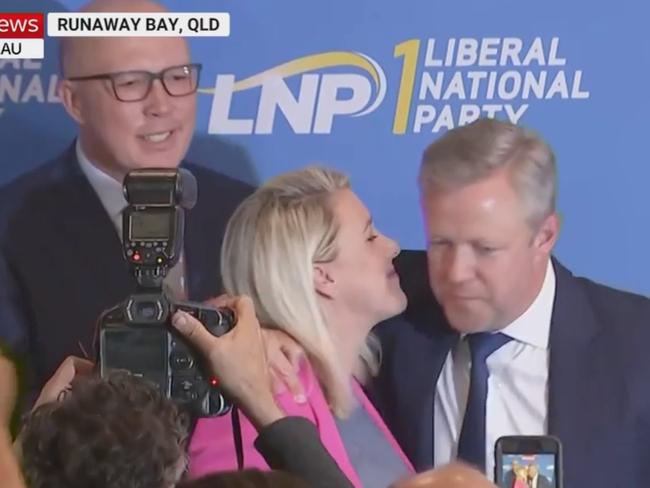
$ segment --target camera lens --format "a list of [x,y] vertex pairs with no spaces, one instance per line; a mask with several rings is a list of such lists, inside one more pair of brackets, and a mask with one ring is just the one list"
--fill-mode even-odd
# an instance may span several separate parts
[[220,391],[214,391],[214,390],[209,393],[210,403],[210,416],[219,416],[224,415],[230,411],[232,405],[228,402],[226,400]]
[[226,308],[222,308],[218,310],[203,310],[200,319],[207,329],[215,336],[222,336],[231,330],[235,322],[234,312]]
[[139,302],[135,304],[135,314],[138,318],[146,320],[151,320],[157,317],[159,308],[155,302]]

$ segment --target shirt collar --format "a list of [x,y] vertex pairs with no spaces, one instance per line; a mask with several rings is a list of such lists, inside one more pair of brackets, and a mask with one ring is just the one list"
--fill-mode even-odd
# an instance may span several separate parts
[[122,184],[106,173],[101,170],[92,162],[88,158],[83,151],[79,139],[77,139],[75,148],[77,157],[81,170],[87,178],[113,222],[120,222],[122,211],[128,204],[123,194]]
[[519,342],[525,343],[541,349],[548,349],[549,345],[550,327],[556,287],[556,279],[554,269],[551,261],[549,258],[545,278],[539,293],[533,302],[524,313],[507,326],[500,331]]

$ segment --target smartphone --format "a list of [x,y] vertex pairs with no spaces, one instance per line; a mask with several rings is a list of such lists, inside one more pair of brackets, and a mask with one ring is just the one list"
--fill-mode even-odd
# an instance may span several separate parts
[[562,449],[559,439],[552,436],[504,436],[497,440],[495,446],[495,482],[499,488],[563,488]]

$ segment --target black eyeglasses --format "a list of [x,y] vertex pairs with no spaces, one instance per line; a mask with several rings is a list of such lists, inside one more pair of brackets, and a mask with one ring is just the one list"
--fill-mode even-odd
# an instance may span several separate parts
[[169,67],[157,73],[142,70],[118,72],[66,78],[71,81],[104,80],[110,80],[115,97],[121,102],[133,102],[140,101],[146,98],[150,92],[154,80],[160,80],[166,92],[171,96],[178,97],[191,94],[197,91],[200,72],[202,65],[197,63]]

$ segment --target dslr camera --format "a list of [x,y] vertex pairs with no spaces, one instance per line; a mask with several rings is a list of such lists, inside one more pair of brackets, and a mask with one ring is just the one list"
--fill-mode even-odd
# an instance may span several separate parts
[[215,336],[222,336],[234,327],[236,319],[232,310],[211,308],[188,302],[176,302],[163,291],[163,280],[169,270],[177,263],[182,252],[185,212],[195,205],[197,197],[197,185],[194,176],[186,169],[144,169],[131,171],[124,180],[123,189],[128,205],[123,212],[122,230],[123,254],[137,283],[136,291],[123,302],[104,312],[98,320],[97,351],[101,376],[115,369],[127,370],[156,384],[163,394],[185,407],[197,417],[221,416],[230,410],[230,405],[222,394],[217,379],[205,374],[200,355],[171,327],[171,318],[176,310],[182,310],[194,316]]

